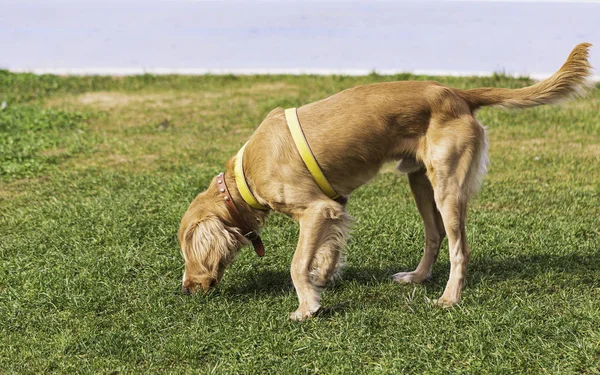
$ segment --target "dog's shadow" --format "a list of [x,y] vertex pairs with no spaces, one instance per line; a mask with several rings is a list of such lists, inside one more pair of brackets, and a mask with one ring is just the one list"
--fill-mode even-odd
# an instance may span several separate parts
[[245,278],[238,274],[238,280],[227,286],[227,292],[237,295],[283,295],[291,293],[294,289],[291,280],[289,271],[284,270],[262,269],[255,272],[245,274]]
[[[591,254],[572,254],[556,255],[550,254],[528,255],[520,255],[513,257],[499,258],[486,256],[474,257],[467,267],[466,288],[479,286],[484,283],[488,286],[492,286],[509,281],[516,282],[529,282],[544,274],[549,274],[557,276],[553,281],[553,287],[557,289],[572,287],[597,287],[599,281],[600,267],[600,252]],[[366,284],[377,280],[382,283],[389,281],[395,272],[413,270],[409,267],[401,268],[390,266],[377,269],[369,269],[362,267],[350,267],[346,273],[344,279]],[[432,278],[423,285],[434,293],[441,293],[448,280],[450,265],[447,259],[443,261],[438,261],[434,267]]]
[[[567,275],[570,277],[558,277],[553,280],[553,287],[558,289],[566,287],[598,287],[600,268],[600,252],[595,254],[535,255],[522,255],[500,259],[492,257],[476,257],[469,264],[467,274],[467,287],[475,287],[483,283],[491,286],[511,280],[529,281],[541,275],[546,273]],[[294,290],[288,270],[263,269],[239,279],[236,282],[227,286],[227,292],[237,295],[286,295],[294,292]],[[345,265],[340,278],[326,289],[330,290],[343,289],[352,284],[371,285],[390,283],[392,275],[396,272],[410,270],[409,266],[405,264],[394,265],[390,264],[385,264],[380,267]],[[442,291],[447,281],[449,273],[450,264],[446,261],[440,261],[435,265],[432,278],[424,284],[427,289]],[[346,307],[338,306],[326,310],[320,313],[327,314]]]

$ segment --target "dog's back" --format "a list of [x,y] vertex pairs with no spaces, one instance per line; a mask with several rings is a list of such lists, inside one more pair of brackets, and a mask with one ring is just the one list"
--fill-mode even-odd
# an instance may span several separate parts
[[325,99],[298,108],[298,115],[308,141],[326,175],[348,181],[348,174],[359,174],[364,170],[372,171],[389,159],[414,158],[421,159],[426,150],[426,135],[433,123],[444,124],[449,127],[457,123],[454,119],[473,117],[476,110],[483,106],[499,106],[507,108],[522,108],[555,103],[582,92],[586,85],[591,72],[591,67],[587,60],[590,44],[582,43],[575,47],[559,71],[549,78],[534,85],[520,89],[482,88],[463,90],[447,87],[433,81],[406,81],[379,83],[351,88]]

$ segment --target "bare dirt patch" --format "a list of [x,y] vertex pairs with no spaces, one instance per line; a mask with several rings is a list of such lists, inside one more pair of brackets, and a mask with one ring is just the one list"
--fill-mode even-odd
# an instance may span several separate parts
[[48,177],[44,176],[36,178],[24,178],[15,180],[8,183],[0,183],[0,201],[4,200],[13,199],[27,194],[31,186],[32,185],[43,182],[48,180]]
[[51,99],[45,104],[50,107],[86,107],[101,110],[111,110],[133,108],[137,109],[152,108],[179,108],[192,105],[197,106],[209,106],[220,100],[228,101],[237,99],[237,95],[268,94],[286,92],[293,92],[298,90],[297,86],[279,82],[263,83],[255,84],[249,87],[222,91],[175,92],[153,93],[128,93],[107,91],[83,93],[78,95],[70,95]]
[[137,110],[149,108],[178,108],[193,105],[201,105],[210,103],[221,98],[225,95],[217,92],[185,93],[166,93],[162,94],[144,93],[97,92],[90,92],[82,94],[66,96],[49,100],[46,105],[50,107],[73,107],[78,108],[85,107],[100,110],[133,109]]
[[131,95],[124,94],[111,92],[94,92],[90,93],[86,93],[78,96],[76,99],[79,103],[88,106],[93,106],[105,108],[113,108],[117,106],[124,106],[129,105],[133,98]]
[[39,153],[40,155],[48,157],[59,157],[69,153],[68,149],[63,148],[55,148],[51,149],[41,150]]
[[259,92],[264,93],[279,93],[283,91],[289,92],[292,91],[296,91],[300,88],[296,85],[292,85],[282,82],[274,82],[272,83],[260,83],[252,85],[251,87],[237,90],[235,91],[242,93],[255,93]]

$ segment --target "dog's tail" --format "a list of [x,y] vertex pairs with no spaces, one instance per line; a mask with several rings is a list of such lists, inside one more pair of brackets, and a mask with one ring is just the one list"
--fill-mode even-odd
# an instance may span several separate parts
[[583,94],[590,85],[591,66],[588,61],[590,43],[581,43],[575,47],[561,68],[550,77],[531,86],[519,89],[491,88],[480,88],[468,90],[457,90],[459,95],[468,102],[472,111],[484,106],[498,106],[511,109],[518,109],[556,103],[574,96]]

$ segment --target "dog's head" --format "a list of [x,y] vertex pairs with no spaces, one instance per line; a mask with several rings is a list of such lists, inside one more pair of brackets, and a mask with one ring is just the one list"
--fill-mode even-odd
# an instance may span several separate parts
[[215,181],[213,181],[208,190],[198,195],[191,204],[181,221],[178,237],[183,257],[185,261],[185,269],[182,284],[182,290],[184,294],[192,294],[200,290],[207,292],[219,283],[226,269],[233,261],[238,251],[244,244],[238,230],[229,226],[221,219],[227,215],[225,206],[218,197]]

